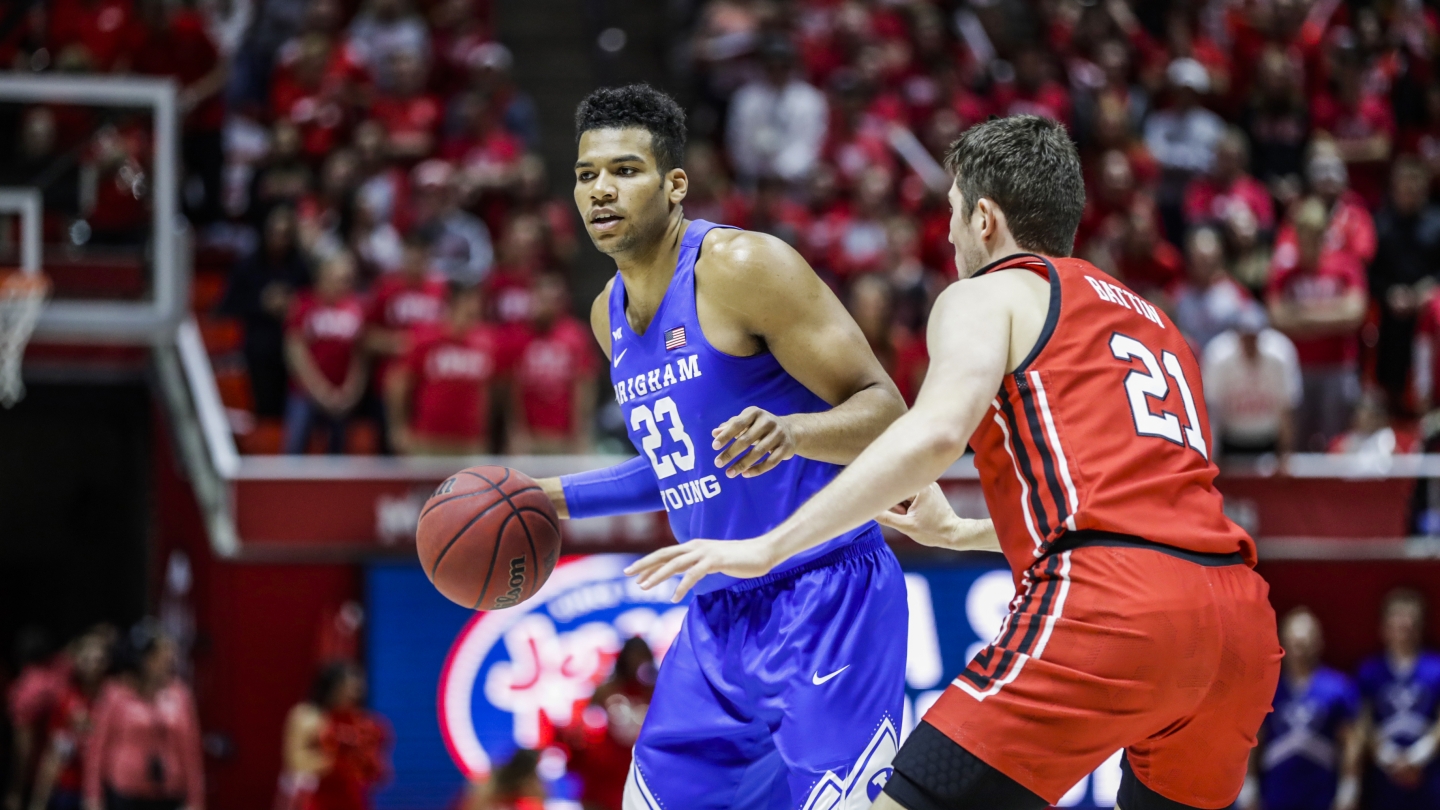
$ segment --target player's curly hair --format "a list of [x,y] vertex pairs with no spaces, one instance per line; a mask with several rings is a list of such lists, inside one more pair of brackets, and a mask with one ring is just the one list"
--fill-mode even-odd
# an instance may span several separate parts
[[672,98],[644,83],[615,88],[602,88],[593,92],[582,101],[576,111],[576,142],[587,131],[599,129],[626,128],[644,129],[652,135],[652,150],[660,172],[667,172],[683,163],[686,140],[685,112]]

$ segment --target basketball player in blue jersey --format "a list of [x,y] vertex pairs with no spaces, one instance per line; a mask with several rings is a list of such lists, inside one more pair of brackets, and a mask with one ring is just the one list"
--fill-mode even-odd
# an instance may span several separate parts
[[[618,272],[591,308],[593,332],[610,361],[614,394],[639,457],[610,469],[540,481],[561,516],[573,518],[664,509],[677,539],[750,537],[774,527],[823,486],[904,411],[903,401],[844,307],[794,250],[773,237],[685,219],[684,114],[670,98],[644,85],[593,92],[578,108],[575,201],[596,248],[615,260]],[[908,620],[903,573],[872,522],[788,560],[763,577],[741,580],[716,573],[699,581],[682,630],[660,667],[655,693],[637,743],[623,803],[626,810],[773,810],[867,808],[888,778],[902,718]]]
[[1308,608],[1300,607],[1289,612],[1280,624],[1284,659],[1271,714],[1263,721],[1257,747],[1252,751],[1251,772],[1238,803],[1238,810],[1356,810],[1360,801],[1360,773],[1365,737],[1358,723],[1360,697],[1349,677],[1320,663],[1323,641],[1320,622]]
[[1363,786],[1366,806],[1388,810],[1433,810],[1440,807],[1440,707],[1440,654],[1421,648],[1426,605],[1423,596],[1417,591],[1401,588],[1387,594],[1383,608],[1381,630],[1386,651],[1363,663],[1357,676],[1370,730],[1369,746],[1374,763]]

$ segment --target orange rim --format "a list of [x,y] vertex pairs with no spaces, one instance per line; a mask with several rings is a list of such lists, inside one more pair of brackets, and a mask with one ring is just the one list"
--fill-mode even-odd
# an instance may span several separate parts
[[8,296],[25,295],[45,295],[51,287],[50,279],[42,273],[26,273],[17,269],[8,269],[0,270],[0,292]]

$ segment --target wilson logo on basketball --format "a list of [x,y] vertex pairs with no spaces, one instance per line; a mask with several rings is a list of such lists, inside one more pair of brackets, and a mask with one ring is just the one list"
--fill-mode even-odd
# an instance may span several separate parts
[[435,497],[445,495],[449,495],[453,490],[456,483],[456,477],[451,477],[442,483],[434,492],[431,497]]
[[522,592],[525,576],[525,557],[518,557],[511,560],[510,567],[509,590],[503,595],[496,598],[495,605],[497,609],[511,606],[517,603]]

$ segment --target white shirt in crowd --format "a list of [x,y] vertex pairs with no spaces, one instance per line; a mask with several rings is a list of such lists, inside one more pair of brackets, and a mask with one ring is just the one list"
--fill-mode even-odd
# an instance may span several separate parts
[[807,176],[818,161],[828,128],[828,105],[823,93],[803,80],[792,79],[780,88],[767,81],[754,81],[740,88],[732,98],[727,134],[730,157],[738,175],[751,179],[766,176],[776,176],[787,181],[798,181]]
[[1278,438],[1283,415],[1300,404],[1302,396],[1301,374],[1295,347],[1290,339],[1276,330],[1266,328],[1258,336],[1257,356],[1252,360],[1244,356],[1239,335],[1234,329],[1223,333],[1210,340],[1204,351],[1202,361],[1203,386],[1212,424],[1212,431],[1217,440],[1226,440],[1243,444],[1265,444]]
[[1152,114],[1146,122],[1144,136],[1146,146],[1159,163],[1166,169],[1195,173],[1209,172],[1212,167],[1216,148],[1225,130],[1225,122],[1212,111],[1198,106],[1185,111],[1175,110],[1162,110]]

